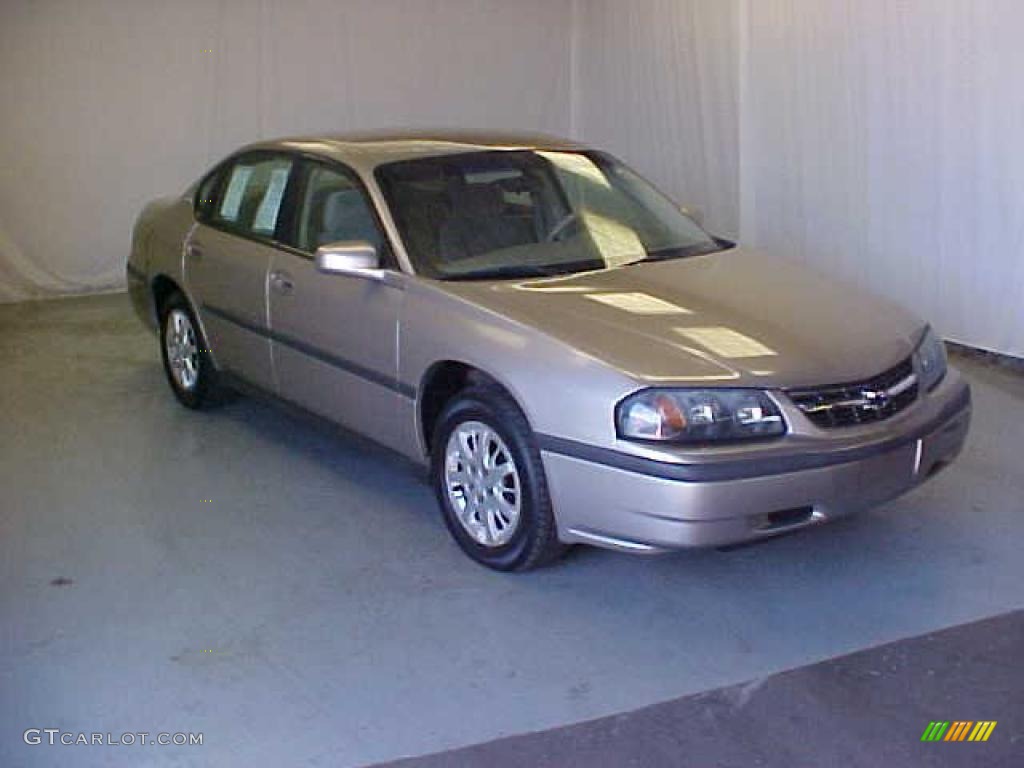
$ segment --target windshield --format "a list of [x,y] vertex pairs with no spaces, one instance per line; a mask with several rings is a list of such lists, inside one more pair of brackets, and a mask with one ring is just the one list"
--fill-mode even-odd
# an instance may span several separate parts
[[377,176],[417,273],[443,279],[477,279],[550,275],[607,268],[644,261],[683,257],[719,250],[723,246],[638,175],[606,154],[594,152],[496,150],[417,159],[386,164],[377,169]]

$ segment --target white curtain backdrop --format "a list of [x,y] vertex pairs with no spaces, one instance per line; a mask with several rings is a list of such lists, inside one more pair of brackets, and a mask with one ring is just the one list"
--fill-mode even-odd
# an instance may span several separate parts
[[958,341],[1019,356],[1024,355],[1024,124],[1024,1],[1006,0],[743,0],[741,15],[741,136],[742,236],[747,243],[795,256],[896,299],[932,321],[942,334]]
[[739,230],[738,119],[738,2],[727,0],[575,0],[574,128],[583,139],[617,154],[680,202],[703,210],[707,226],[719,235],[735,236]]
[[464,127],[538,130],[580,137],[615,152],[682,202],[704,209],[710,229],[766,250],[794,256],[895,299],[929,318],[946,337],[985,348],[1024,356],[1024,44],[1024,2],[1015,0],[311,0],[2,0],[0,18],[0,301],[121,286],[131,223],[146,199],[181,189],[213,161],[244,141],[290,133],[394,127]]
[[376,128],[465,127],[570,133],[571,0],[53,0],[1,0],[0,17],[0,301],[121,287],[132,222],[146,200],[181,190],[210,164],[242,143],[284,134]]

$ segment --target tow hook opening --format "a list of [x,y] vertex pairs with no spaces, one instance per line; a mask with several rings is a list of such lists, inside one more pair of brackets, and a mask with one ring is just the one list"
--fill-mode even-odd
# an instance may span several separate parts
[[811,522],[814,515],[813,507],[805,506],[777,511],[761,515],[754,521],[754,528],[759,531],[766,532],[789,528]]

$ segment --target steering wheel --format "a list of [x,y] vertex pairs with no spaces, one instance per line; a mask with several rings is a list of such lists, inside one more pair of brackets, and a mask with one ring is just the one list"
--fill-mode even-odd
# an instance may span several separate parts
[[557,222],[544,238],[544,242],[552,242],[572,223],[576,221],[578,217],[575,212],[570,212]]

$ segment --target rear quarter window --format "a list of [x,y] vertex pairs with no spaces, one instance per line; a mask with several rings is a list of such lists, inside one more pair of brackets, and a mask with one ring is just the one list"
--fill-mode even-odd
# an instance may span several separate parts
[[196,216],[200,221],[209,221],[218,200],[218,188],[223,175],[223,168],[218,168],[212,172],[199,184],[194,201],[194,208]]

